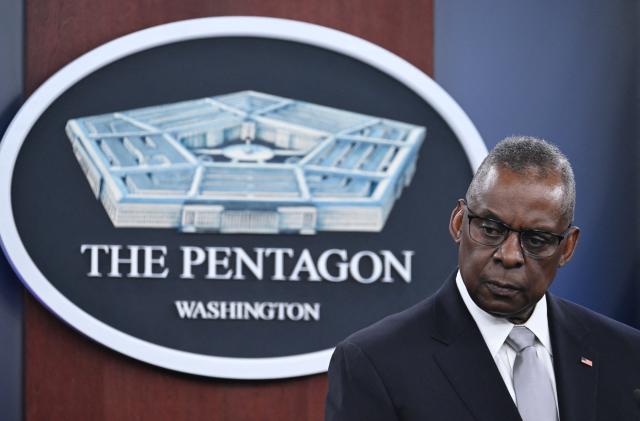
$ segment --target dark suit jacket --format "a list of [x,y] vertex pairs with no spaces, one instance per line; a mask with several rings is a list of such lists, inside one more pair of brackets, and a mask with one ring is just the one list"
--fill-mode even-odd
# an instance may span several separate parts
[[[325,420],[330,421],[375,421],[379,420],[518,421],[520,417],[476,324],[464,304],[455,286],[455,272],[437,293],[405,311],[388,317],[348,338],[336,348],[329,369],[329,390],[327,398]],[[634,390],[640,387],[640,332],[579,306],[548,294],[548,314],[561,421],[640,421],[640,412],[634,400]],[[592,367],[580,362],[582,356],[592,361]]]

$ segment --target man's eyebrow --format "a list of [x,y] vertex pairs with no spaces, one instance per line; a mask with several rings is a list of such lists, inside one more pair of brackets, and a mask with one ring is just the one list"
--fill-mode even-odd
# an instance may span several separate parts
[[477,213],[476,215],[483,218],[487,219],[491,219],[504,224],[507,225],[500,217],[489,210],[483,210],[485,211]]
[[[484,210],[486,211],[476,214],[477,216],[485,219],[489,219],[500,223],[510,228],[514,228],[505,222],[496,214],[489,210]],[[520,231],[530,231],[551,234],[555,234],[552,229],[542,228],[526,227],[522,227],[517,229]]]

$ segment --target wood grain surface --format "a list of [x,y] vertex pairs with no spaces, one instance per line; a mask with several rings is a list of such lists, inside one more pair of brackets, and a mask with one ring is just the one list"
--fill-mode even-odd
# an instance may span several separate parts
[[[198,377],[168,371],[131,359],[92,341],[58,319],[25,291],[24,415],[26,420],[201,420],[256,421],[319,420],[323,418],[326,389],[326,374],[276,381],[233,381]],[[369,40],[403,57],[427,73],[433,74],[433,0],[423,0],[120,0],[27,0],[25,6],[25,94],[30,94],[56,71],[82,54],[110,40],[137,30],[167,22],[207,16],[240,15],[281,17],[314,23],[338,29]]]

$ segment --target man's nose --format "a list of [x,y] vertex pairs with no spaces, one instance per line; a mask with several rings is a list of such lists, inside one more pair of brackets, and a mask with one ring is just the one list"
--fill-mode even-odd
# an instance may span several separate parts
[[519,238],[519,233],[512,231],[498,248],[494,254],[494,258],[502,263],[503,266],[508,267],[517,267],[524,264],[524,257]]

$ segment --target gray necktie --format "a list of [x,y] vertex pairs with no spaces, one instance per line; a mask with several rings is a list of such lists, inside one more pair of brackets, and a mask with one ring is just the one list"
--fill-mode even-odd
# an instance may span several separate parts
[[524,421],[557,421],[556,404],[551,382],[542,360],[538,359],[534,345],[536,337],[529,329],[523,326],[514,326],[506,341],[517,353],[513,370],[513,382],[518,410]]

